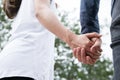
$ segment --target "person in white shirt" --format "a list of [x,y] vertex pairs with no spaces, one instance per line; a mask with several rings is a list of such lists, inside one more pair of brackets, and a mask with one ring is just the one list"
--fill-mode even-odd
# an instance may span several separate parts
[[94,45],[95,42],[93,42],[89,39],[96,37],[99,38],[102,36],[96,33],[90,33],[83,35],[77,35],[75,34],[64,26],[57,18],[54,12],[56,8],[55,9],[55,4],[54,0],[5,0],[3,1],[4,5],[4,10],[6,14],[10,19],[14,19],[12,25],[11,36],[8,43],[4,48],[0,54],[0,80],[53,80],[54,64],[54,47],[55,35],[68,44],[73,51],[74,53],[74,49],[78,48],[79,52],[75,52],[75,57],[77,57],[79,61],[81,56],[82,60],[86,60],[86,64],[93,64],[98,59],[100,55],[97,55],[100,53],[96,53],[95,52],[93,56],[87,55],[85,55],[85,52],[88,48],[89,52],[90,47]]

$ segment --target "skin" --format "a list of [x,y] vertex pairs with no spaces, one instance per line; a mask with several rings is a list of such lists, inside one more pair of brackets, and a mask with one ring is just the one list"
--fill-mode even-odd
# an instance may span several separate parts
[[[90,51],[90,48],[93,52],[94,50],[94,46],[93,46],[95,41],[90,40],[90,39],[95,38],[99,38],[102,36],[96,33],[89,33],[81,35],[77,35],[70,30],[65,27],[58,19],[57,17],[50,8],[50,0],[34,0],[35,4],[35,13],[37,18],[41,24],[45,26],[46,30],[47,29],[58,37],[62,40],[68,44],[75,54],[75,55],[79,55],[77,56],[79,60],[79,61],[84,63],[86,64],[90,63],[85,61],[86,60],[90,60],[92,64],[92,58],[90,56],[86,56],[86,54],[84,54],[86,50]],[[94,51],[93,53],[95,54]],[[79,49],[76,49],[77,48]]]
[[[73,52],[74,52],[74,56],[81,62],[85,64],[90,64],[91,65],[95,64],[97,60],[98,60],[101,55],[102,49],[101,48],[101,44],[102,42],[100,38],[92,38],[91,41],[94,42],[94,43],[89,50],[90,51],[85,50],[85,48],[81,48],[83,49],[79,48],[81,47],[75,48]],[[89,54],[90,55],[87,54],[88,52]]]

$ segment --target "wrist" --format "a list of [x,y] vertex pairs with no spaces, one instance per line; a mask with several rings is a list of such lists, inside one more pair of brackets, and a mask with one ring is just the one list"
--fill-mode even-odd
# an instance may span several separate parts
[[68,29],[67,28],[66,33],[65,41],[71,48],[73,43],[75,39],[75,38],[77,35]]

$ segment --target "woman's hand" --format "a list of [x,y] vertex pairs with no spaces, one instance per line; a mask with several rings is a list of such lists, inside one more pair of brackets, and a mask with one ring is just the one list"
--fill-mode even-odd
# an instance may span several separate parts
[[86,33],[88,34],[78,35],[73,34],[75,35],[70,34],[72,35],[68,35],[68,37],[66,41],[71,48],[73,51],[73,49],[78,47],[83,48],[84,48],[89,51],[92,46],[93,46],[94,42],[90,40],[93,38],[99,38],[102,36],[97,33]]

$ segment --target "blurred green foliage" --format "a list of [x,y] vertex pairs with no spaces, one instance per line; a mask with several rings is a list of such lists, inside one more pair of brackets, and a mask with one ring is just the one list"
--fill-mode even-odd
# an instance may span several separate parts
[[9,20],[8,19],[5,15],[5,14],[2,8],[3,6],[1,3],[3,2],[0,1],[0,50],[2,50],[2,49],[8,40],[10,36],[9,32],[11,28],[10,25],[11,25],[11,21]]

